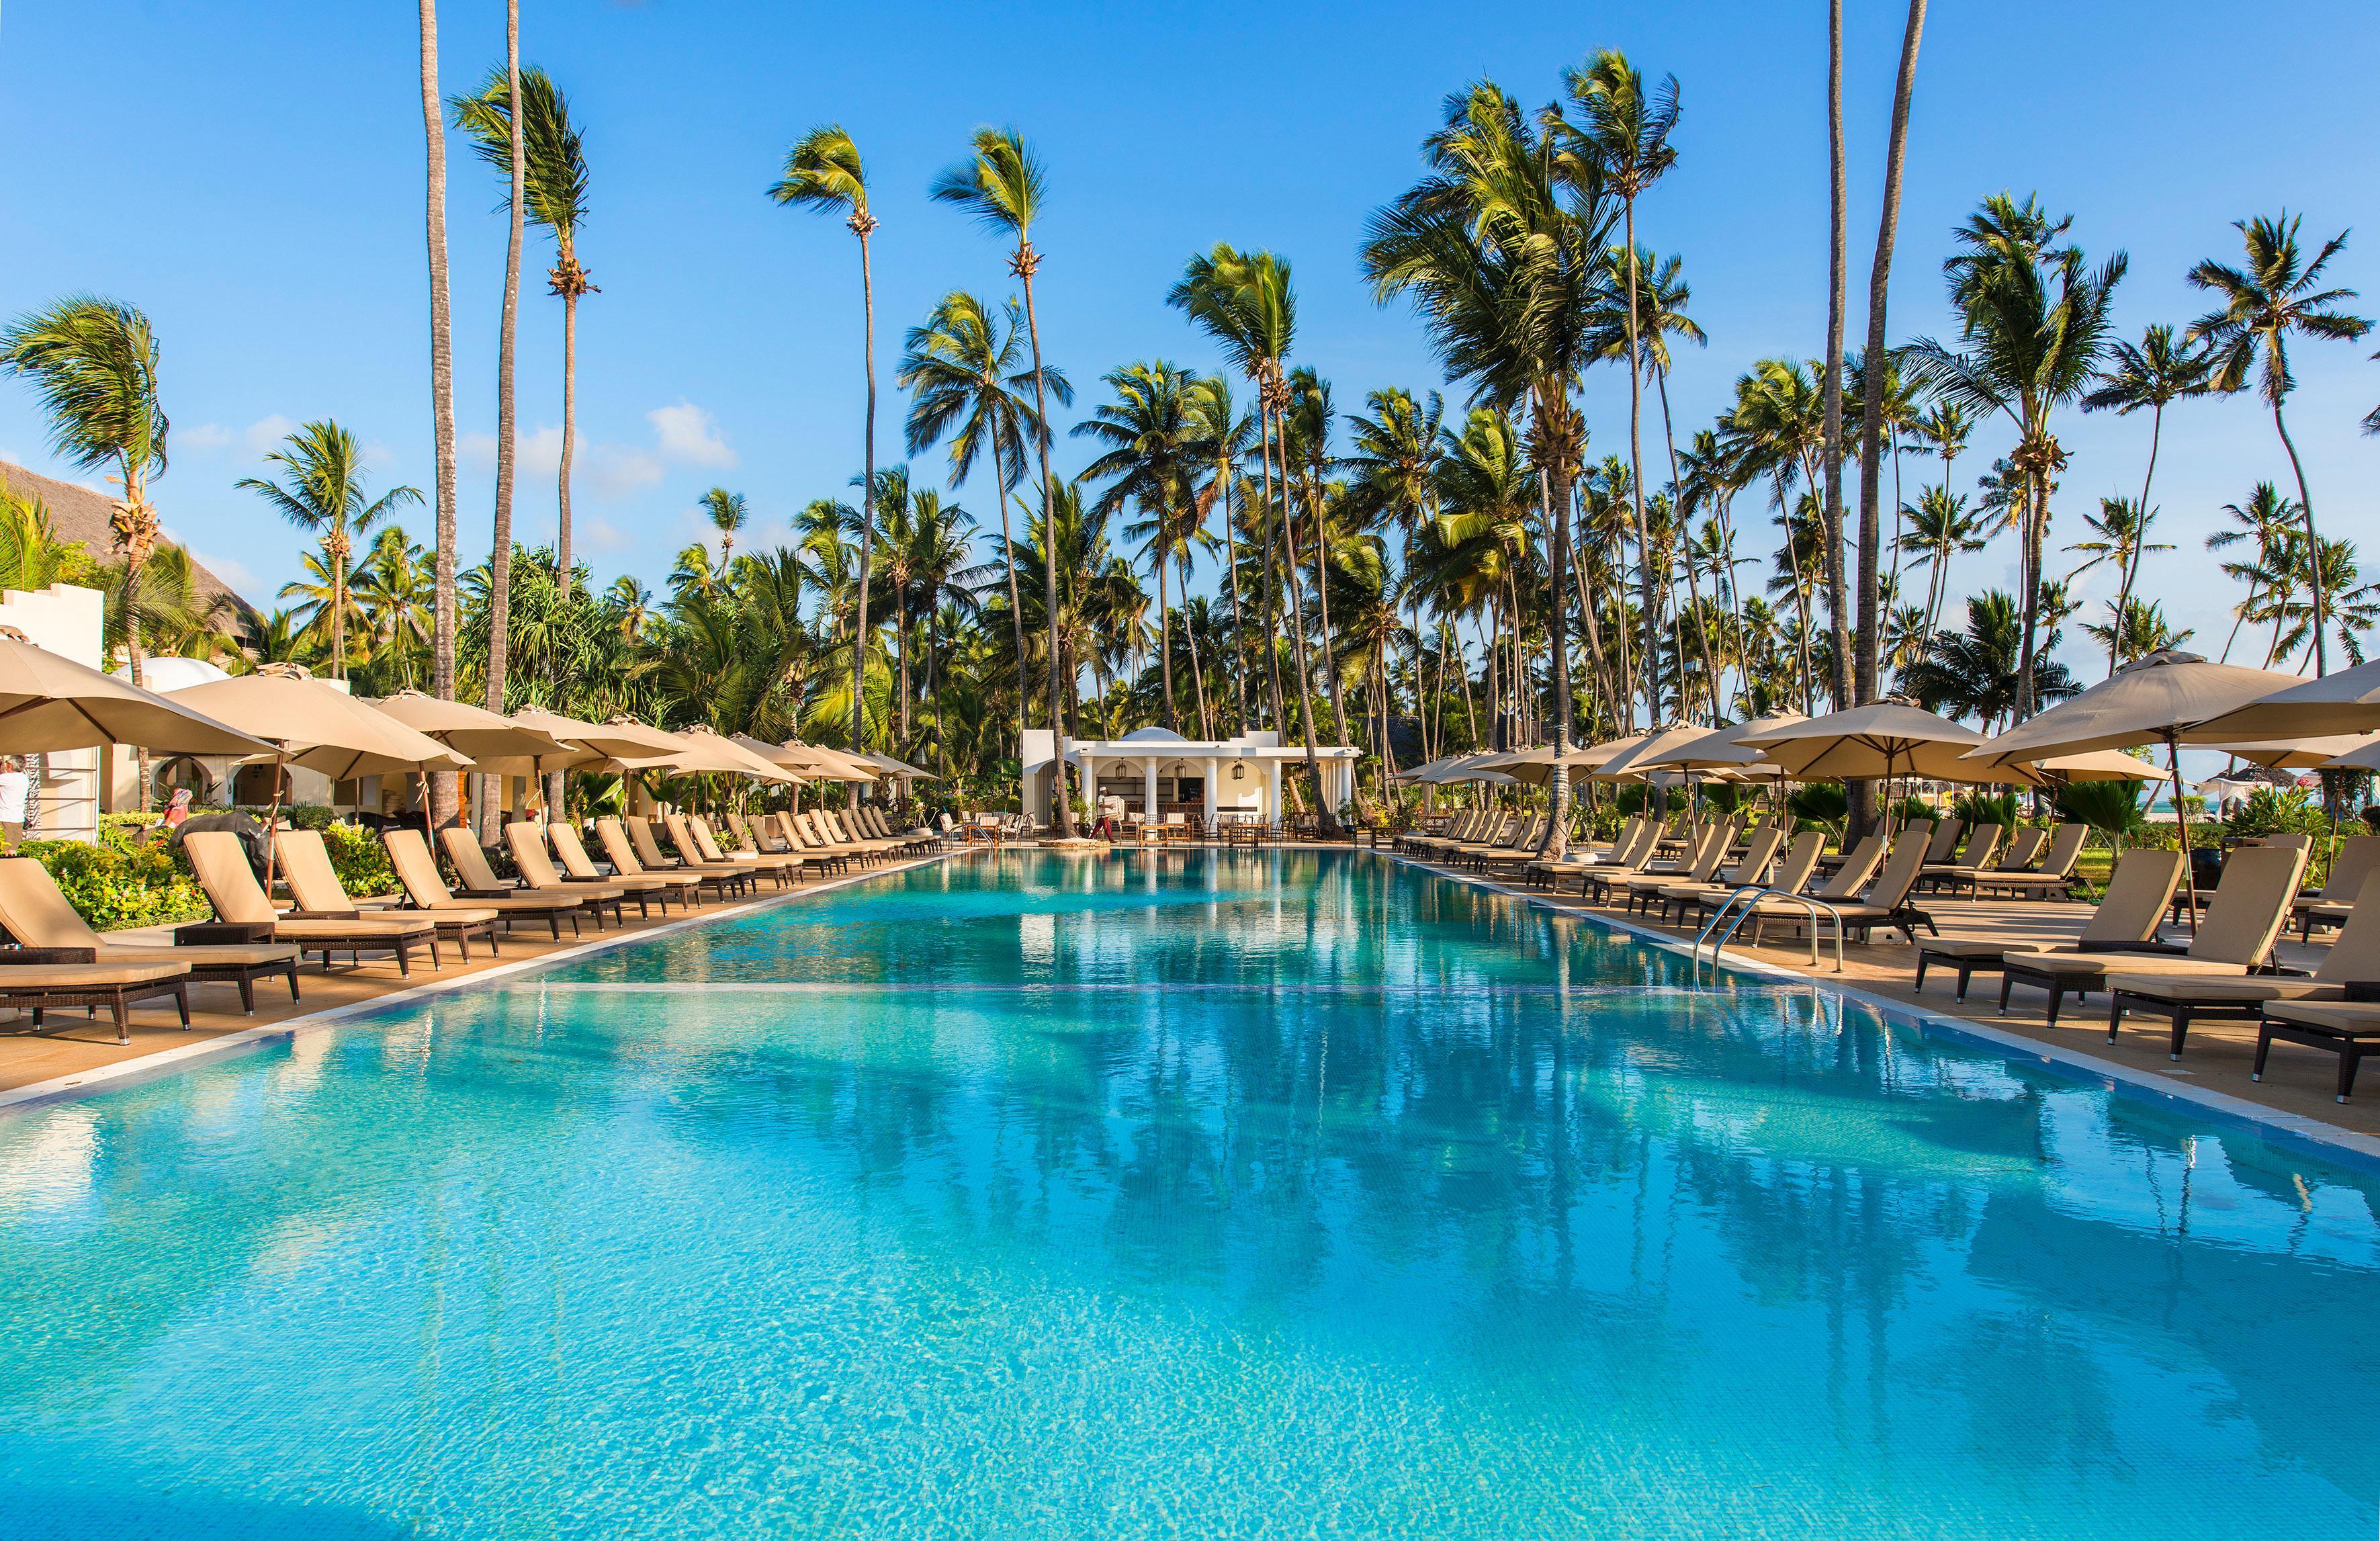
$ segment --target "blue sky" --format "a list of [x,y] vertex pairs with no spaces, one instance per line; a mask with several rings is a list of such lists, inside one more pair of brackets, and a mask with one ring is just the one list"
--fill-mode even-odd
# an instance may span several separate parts
[[[588,133],[593,210],[581,251],[601,290],[581,311],[579,541],[601,583],[625,570],[658,587],[710,484],[747,493],[766,540],[808,499],[842,491],[860,463],[856,245],[837,222],[774,208],[762,195],[792,138],[819,121],[843,121],[868,154],[876,203],[881,460],[898,458],[901,404],[889,386],[901,333],[951,287],[1009,292],[1001,248],[924,192],[978,123],[1018,125],[1046,158],[1052,184],[1038,295],[1048,353],[1096,400],[1100,372],[1134,359],[1215,360],[1162,298],[1186,255],[1222,238],[1290,255],[1303,303],[1297,359],[1321,370],[1348,407],[1378,385],[1439,382],[1414,320],[1372,305],[1354,270],[1363,218],[1408,182],[1445,94],[1484,76],[1536,103],[1593,47],[1613,45],[1683,85],[1679,168],[1642,206],[1642,238],[1682,258],[1710,346],[1681,358],[1671,390],[1682,434],[1706,423],[1755,358],[1821,350],[1825,310],[1824,6],[1808,3],[1527,6],[836,6],[524,0],[525,54],[562,83]],[[298,571],[297,540],[233,484],[296,421],[332,415],[373,443],[382,480],[431,484],[421,155],[412,6],[16,0],[0,19],[11,120],[0,145],[0,304],[11,312],[84,288],[142,305],[163,334],[175,455],[158,492],[173,530],[261,603]],[[2375,161],[2361,68],[2380,41],[2380,11],[2343,4],[2293,6],[2288,27],[2242,29],[2234,9],[2188,1],[1934,7],[1920,64],[1891,335],[1949,334],[1938,269],[1949,227],[1989,191],[2038,191],[2091,254],[2129,249],[2121,329],[2198,315],[2188,266],[2237,249],[2230,220],[2288,207],[2325,236],[2368,212]],[[2177,409],[2158,472],[2159,534],[2181,549],[2148,558],[2143,587],[2217,648],[2232,595],[2200,547],[2221,505],[2286,470],[2267,414],[2247,397]],[[504,235],[492,178],[460,148],[449,154],[465,559],[483,557],[490,526],[495,326]],[[2356,432],[2380,385],[2364,347],[2304,348],[2291,415],[2327,531],[2367,530],[2380,443]],[[1901,6],[1850,4],[1853,336],[1860,334]],[[528,285],[521,352],[523,433],[535,436],[518,514],[526,537],[551,536],[560,407],[560,305]],[[2147,423],[2075,414],[2058,431],[2074,456],[2057,506],[2061,546],[2099,494],[2137,491]],[[502,5],[450,0],[441,7],[443,87],[460,90],[502,58]],[[26,393],[0,384],[0,455],[54,471]],[[1625,449],[1624,381],[1609,378],[1585,394],[1595,454]],[[2354,240],[2334,271],[2380,313],[2380,228]],[[2010,581],[2014,553],[1996,548],[1957,571],[1961,589]],[[1959,467],[1962,482],[2008,443],[1987,428]],[[988,488],[963,499],[991,523]]]

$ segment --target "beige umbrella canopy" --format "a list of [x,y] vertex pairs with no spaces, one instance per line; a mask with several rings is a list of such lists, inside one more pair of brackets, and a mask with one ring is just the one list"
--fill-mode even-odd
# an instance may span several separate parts
[[2282,739],[2264,742],[2205,744],[2197,746],[2223,753],[2269,770],[2301,770],[2331,767],[2333,760],[2380,743],[2380,738],[2362,733],[2297,739]]
[[861,761],[876,768],[882,775],[900,780],[939,780],[934,775],[923,770],[907,764],[895,758],[878,752],[863,752],[857,758]]
[[0,628],[0,754],[22,755],[61,752],[117,743],[170,753],[247,756],[273,752],[272,744],[203,713],[192,703],[154,693],[34,645],[10,628]]
[[519,724],[514,720],[464,702],[443,700],[417,690],[407,690],[384,698],[365,698],[365,703],[417,732],[472,758],[477,769],[487,771],[504,760],[556,758],[581,751],[544,732]]
[[1886,779],[1909,776],[1977,783],[2031,780],[2022,770],[2009,771],[1961,758],[1985,739],[1982,734],[1912,706],[1880,702],[1752,732],[1736,731],[1736,744],[1759,749],[1793,777],[1805,780]]
[[2283,684],[2272,692],[2199,723],[2182,741],[2192,745],[2225,744],[2234,741],[2270,741],[2369,732],[2380,728],[2380,660],[2313,680],[2282,675]]
[[2028,769],[2044,781],[2067,783],[2119,780],[2164,780],[2166,774],[2150,762],[2118,750],[2100,750],[2052,758],[2033,763]]
[[2380,770],[2380,738],[2375,738],[2358,747],[2338,755],[2322,764],[2321,769],[2352,770]]
[[1636,763],[1688,770],[1721,770],[1737,773],[1771,774],[1779,773],[1761,748],[1740,740],[1809,720],[1798,713],[1779,713],[1714,730],[1704,730],[1701,736],[1653,757],[1641,758]]
[[741,774],[765,781],[790,783],[796,778],[790,772],[735,744],[707,726],[697,724],[676,735],[684,747],[670,759],[670,766],[680,772]]
[[1601,768],[1616,756],[1626,751],[1641,742],[1647,735],[1641,734],[1631,734],[1576,749],[1566,758],[1590,770]]
[[627,718],[616,718],[605,724],[584,721],[530,707],[510,714],[508,721],[515,725],[563,744],[578,746],[579,758],[560,761],[544,756],[543,770],[565,769],[619,757],[636,758],[665,754],[674,746],[674,736]]
[[1456,784],[1473,783],[1498,786],[1518,784],[1515,778],[1485,763],[1500,757],[1474,752],[1451,757],[1424,775],[1415,778],[1431,784]]
[[334,780],[412,771],[465,769],[474,760],[338,689],[315,679],[296,664],[268,663],[253,673],[193,686],[173,693],[175,700],[265,742],[279,760],[320,771]]
[[844,751],[789,739],[783,746],[786,751],[805,756],[810,762],[823,768],[808,773],[812,778],[850,782],[873,782],[880,778],[879,768]]
[[1593,779],[1615,781],[1641,775],[1657,769],[1683,770],[1670,759],[1675,753],[1711,735],[1709,729],[1694,724],[1679,724],[1641,736],[1637,742],[1613,755],[1592,771]]

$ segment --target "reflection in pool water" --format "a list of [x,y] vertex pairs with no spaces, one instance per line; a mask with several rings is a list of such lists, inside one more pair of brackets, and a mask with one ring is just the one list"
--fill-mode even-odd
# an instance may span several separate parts
[[0,1344],[0,1535],[916,1535],[2349,1536],[2373,1534],[2380,1340],[2368,1305],[2380,1259],[2368,1181],[2259,1140],[1897,1027],[1818,991],[1741,977],[1695,991],[1679,956],[1364,854],[1175,852],[958,860],[608,953],[0,1124],[0,1292],[16,1305]]

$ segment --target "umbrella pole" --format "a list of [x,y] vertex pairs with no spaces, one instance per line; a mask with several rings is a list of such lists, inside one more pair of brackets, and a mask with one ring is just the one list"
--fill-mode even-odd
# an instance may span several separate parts
[[2177,734],[2168,732],[2166,738],[2174,791],[2173,795],[2189,901],[2189,926],[2194,935],[2198,917],[2198,904],[2182,780],[2179,766]]
[[285,753],[285,749],[276,753],[273,772],[273,788],[269,806],[265,830],[267,840],[267,865],[264,877],[263,890],[270,908],[276,865],[277,846],[274,831],[281,797]]

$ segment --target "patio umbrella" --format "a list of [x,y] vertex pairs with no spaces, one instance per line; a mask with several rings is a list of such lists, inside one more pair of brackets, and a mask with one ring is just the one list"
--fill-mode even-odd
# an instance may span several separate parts
[[[2109,679],[2034,717],[1973,753],[1979,761],[2006,762],[2034,760],[2059,754],[2161,743],[2166,746],[2182,851],[2190,851],[2184,784],[2179,767],[2179,744],[2204,725],[2230,716],[2245,706],[2301,684],[2297,676],[2207,661],[2201,656],[2165,649],[2127,665]],[[2194,868],[2186,858],[2185,873],[2195,915]]]
[[584,752],[576,746],[561,742],[549,734],[466,702],[443,700],[419,690],[406,690],[385,698],[363,698],[364,703],[419,733],[470,758],[481,771],[504,759],[529,759]]
[[1780,713],[1755,719],[1741,724],[1704,731],[1702,736],[1654,757],[1642,758],[1637,763],[1691,770],[1725,770],[1737,773],[1773,775],[1780,772],[1761,748],[1739,740],[1807,721],[1801,713]]
[[764,781],[788,783],[795,779],[791,772],[741,746],[705,725],[696,724],[676,735],[684,746],[668,762],[681,772],[739,774]]
[[1986,741],[1983,734],[1914,707],[1890,702],[1878,702],[1752,732],[1737,731],[1736,744],[1757,748],[1799,780],[1888,779],[1907,775],[1974,783],[2027,779],[1962,760],[1961,755]]
[[11,628],[0,628],[0,754],[30,755],[122,744],[174,754],[251,756],[273,753],[273,745],[196,710],[195,705],[142,688],[33,644]]
[[2196,746],[2217,751],[2268,770],[2303,770],[2327,767],[2335,758],[2380,743],[2380,739],[2362,733],[2316,737],[2245,743],[2225,743]]
[[1640,736],[1637,741],[1603,760],[1590,774],[1597,780],[1617,781],[1632,774],[1641,775],[1656,768],[1684,769],[1674,764],[1671,755],[1711,735],[1710,730],[1696,724],[1679,724]]
[[2100,750],[2056,757],[2032,763],[2029,769],[2044,780],[2067,783],[2119,780],[2164,780],[2163,774],[2150,762],[2116,750]]
[[[293,763],[322,772],[335,782],[370,775],[468,768],[474,760],[289,663],[271,662],[251,673],[189,686],[174,694],[182,701],[270,744],[274,761],[273,791],[267,819],[268,831],[278,816],[283,766]],[[270,893],[276,855],[268,842],[265,885]]]
[[2203,722],[2182,742],[2197,745],[2220,742],[2281,740],[2380,730],[2380,659],[2316,679],[2305,680],[2296,676],[2274,675],[2281,682],[2276,689]]
[[783,746],[786,750],[803,755],[825,768],[814,774],[814,779],[868,783],[881,779],[879,768],[845,751],[806,744],[798,740],[788,740]]
[[2356,748],[2344,752],[2323,763],[2320,769],[2340,770],[2380,770],[2380,738],[2375,738]]
[[874,766],[882,773],[894,779],[932,781],[940,779],[929,772],[905,763],[893,757],[877,752],[866,752],[856,758],[865,763]]

